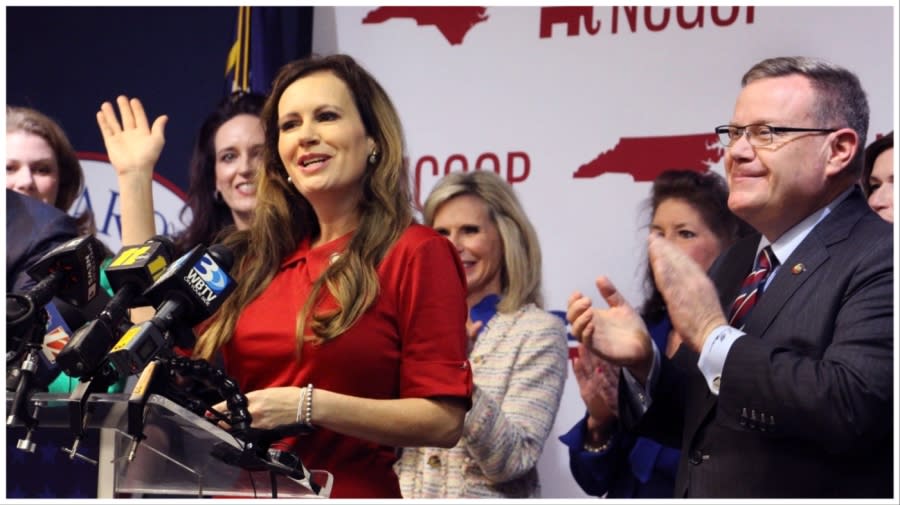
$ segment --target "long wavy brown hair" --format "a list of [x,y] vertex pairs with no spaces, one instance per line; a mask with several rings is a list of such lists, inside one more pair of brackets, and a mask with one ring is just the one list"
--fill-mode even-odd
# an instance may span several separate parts
[[[278,152],[278,104],[286,88],[299,79],[317,72],[330,72],[347,84],[368,136],[374,140],[379,154],[375,163],[368,165],[361,182],[363,190],[358,206],[360,221],[344,254],[340,255],[314,283],[310,296],[303,307],[298,308],[296,328],[298,351],[306,339],[321,343],[335,338],[352,326],[373,303],[379,291],[376,268],[390,248],[413,221],[408,172],[404,159],[404,140],[399,117],[387,93],[371,75],[348,55],[333,55],[299,60],[287,64],[279,70],[261,116],[265,132],[264,166],[259,175],[257,191],[257,206],[250,228],[230,234],[223,242],[241,259],[232,272],[240,285],[220,309],[209,327],[198,339],[194,352],[196,357],[208,359],[232,337],[238,319],[244,307],[262,293],[273,279],[283,259],[295,251],[303,239],[315,240],[320,234],[319,224],[310,203],[287,181],[287,172]],[[338,301],[338,309],[330,311],[316,309],[324,294],[323,287]]]

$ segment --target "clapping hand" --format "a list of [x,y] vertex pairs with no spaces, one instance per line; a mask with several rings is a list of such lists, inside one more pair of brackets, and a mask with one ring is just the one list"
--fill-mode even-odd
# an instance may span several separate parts
[[583,342],[578,348],[579,356],[574,359],[573,364],[574,373],[579,387],[579,392],[587,408],[589,415],[599,424],[609,424],[613,418],[618,417],[618,384],[620,368],[604,361],[592,353]]
[[700,353],[706,338],[716,327],[727,324],[715,288],[706,273],[689,257],[668,240],[651,234],[649,240],[648,252],[656,285],[665,300],[669,316],[676,331],[690,349]]
[[597,289],[609,306],[608,310],[591,308],[591,300],[578,292],[573,293],[568,300],[567,319],[572,325],[573,333],[589,350],[605,360],[615,365],[627,367],[638,380],[643,383],[649,374],[653,358],[652,343],[647,328],[639,314],[627,302],[608,278],[601,276],[596,281]]

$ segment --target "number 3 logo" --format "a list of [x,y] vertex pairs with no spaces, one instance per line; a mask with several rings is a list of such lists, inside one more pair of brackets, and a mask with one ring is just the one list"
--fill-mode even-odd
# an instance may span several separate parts
[[219,293],[224,289],[227,283],[226,277],[218,266],[208,254],[204,254],[198,263],[194,266],[201,278],[214,292]]

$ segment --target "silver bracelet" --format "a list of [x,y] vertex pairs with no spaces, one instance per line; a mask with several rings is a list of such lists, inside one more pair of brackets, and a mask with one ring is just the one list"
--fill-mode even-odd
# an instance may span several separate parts
[[300,396],[298,400],[297,409],[295,419],[295,423],[300,423],[303,409],[303,406],[305,402],[305,392],[302,387],[300,390]]
[[312,421],[312,404],[313,384],[309,382],[306,387],[305,402],[305,414],[302,422],[306,426],[310,428],[314,428]]

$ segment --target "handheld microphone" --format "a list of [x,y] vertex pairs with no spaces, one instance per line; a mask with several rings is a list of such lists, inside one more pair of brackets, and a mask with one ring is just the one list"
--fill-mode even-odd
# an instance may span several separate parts
[[192,347],[195,341],[192,327],[210,317],[221,305],[236,287],[236,282],[227,274],[233,263],[233,255],[229,249],[221,245],[215,245],[207,249],[198,245],[175,262],[166,271],[143,295],[157,307],[157,313],[153,318],[130,328],[109,352],[108,359],[120,378],[138,373],[163,350],[173,346]]
[[159,278],[174,257],[174,243],[166,236],[155,236],[140,245],[124,247],[106,268],[106,275],[115,294],[96,319],[89,322],[79,328],[59,353],[56,362],[69,375],[75,377],[83,377],[91,374],[99,367],[107,354],[128,326],[122,327],[128,318],[127,308],[150,304],[141,294]]
[[61,244],[49,252],[28,270],[28,275],[40,282],[24,293],[7,293],[7,327],[8,349],[15,350],[25,345],[31,338],[34,331],[44,331],[47,317],[43,307],[55,296],[76,306],[83,306],[95,297],[99,289],[99,266],[102,259],[103,246],[94,236],[84,236]]

